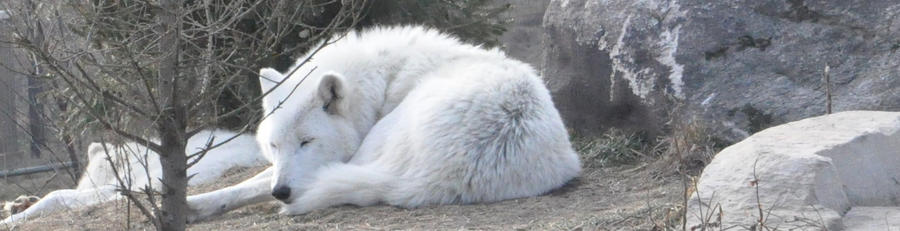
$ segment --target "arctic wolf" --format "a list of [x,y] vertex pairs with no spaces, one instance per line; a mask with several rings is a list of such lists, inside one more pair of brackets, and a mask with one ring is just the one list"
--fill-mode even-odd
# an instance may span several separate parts
[[[116,191],[120,186],[109,160],[114,163],[121,179],[126,182],[124,186],[131,190],[140,191],[148,185],[158,192],[162,188],[159,179],[163,176],[158,155],[142,145],[135,143],[126,143],[122,145],[115,145],[96,143],[91,143],[88,148],[89,162],[75,189],[64,189],[51,192],[27,209],[11,216],[4,220],[0,224],[10,224],[34,217],[65,209],[79,208],[114,200],[120,197]],[[209,150],[199,162],[187,170],[190,185],[195,185],[211,182],[218,178],[227,170],[233,167],[241,167],[262,166],[269,163],[260,152],[252,135],[239,135],[232,132],[218,130],[210,131],[201,131],[189,139],[185,149],[187,154],[197,153],[211,145],[217,145],[233,137],[231,141]]]
[[273,166],[252,179],[228,188],[189,197],[188,201],[194,212],[189,221],[225,212],[244,205],[277,199],[282,202],[283,214],[302,214],[317,209],[343,204],[365,206],[381,203],[408,208],[428,205],[477,203],[540,195],[559,187],[579,174],[581,167],[560,117],[542,80],[530,66],[507,57],[497,49],[489,50],[463,43],[453,37],[434,30],[416,26],[375,28],[334,38],[314,54],[303,57],[286,73],[264,68],[260,71],[262,92],[273,91],[262,100],[266,117],[257,128],[257,140],[263,152],[272,157]]

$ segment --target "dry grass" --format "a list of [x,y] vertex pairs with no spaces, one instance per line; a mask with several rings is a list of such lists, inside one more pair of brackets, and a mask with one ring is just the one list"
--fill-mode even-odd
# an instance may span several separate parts
[[[695,119],[687,121],[676,121],[670,122],[671,130],[670,134],[662,138],[658,144],[666,146],[658,149],[661,153],[655,167],[657,169],[663,169],[674,170],[674,172],[687,177],[694,176],[698,176],[700,172],[712,159],[715,154],[728,145],[712,136],[713,132],[700,121]],[[667,169],[665,166],[671,166]]]
[[599,138],[574,138],[574,144],[577,152],[581,154],[583,159],[584,167],[588,168],[623,165],[643,162],[654,159],[657,153],[648,143],[646,139],[635,133],[629,133],[616,129],[611,129]]
[[[679,229],[685,194],[684,175],[677,173],[688,168],[682,165],[692,154],[681,153],[685,150],[696,152],[697,148],[670,150],[674,147],[694,147],[685,145],[701,135],[702,128],[681,135],[668,137],[655,142],[648,142],[636,135],[613,131],[597,139],[576,139],[576,148],[582,156],[585,168],[581,176],[561,188],[543,196],[518,199],[486,204],[433,206],[415,209],[405,209],[382,205],[369,207],[344,206],[325,209],[298,216],[277,215],[278,205],[274,202],[250,206],[189,226],[193,230],[262,230],[275,229],[332,230],[341,229],[364,230],[426,229],[456,230],[460,229],[589,230],[660,230]],[[128,229],[141,230],[154,228],[135,209],[129,213],[125,201],[118,201],[88,208],[58,213],[32,221],[22,226],[21,230],[94,230],[105,229],[124,230]],[[234,184],[253,175],[263,168],[233,170],[221,181],[191,189],[190,194],[208,191]]]

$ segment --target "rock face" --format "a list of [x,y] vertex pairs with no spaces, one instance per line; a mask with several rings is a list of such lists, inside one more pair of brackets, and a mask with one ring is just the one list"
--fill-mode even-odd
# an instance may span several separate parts
[[611,125],[650,131],[657,130],[674,107],[679,105],[679,112],[699,115],[720,131],[726,140],[737,141],[768,126],[824,113],[823,71],[826,65],[831,65],[835,111],[858,110],[900,110],[900,1],[890,0],[853,1],[837,0],[747,0],[725,1],[691,0],[551,0],[544,19],[545,32],[543,74],[568,125],[583,132],[600,131]]
[[549,0],[531,0],[527,1],[515,0],[496,0],[495,4],[510,4],[510,8],[501,16],[506,20],[511,20],[506,27],[507,30],[500,39],[503,44],[503,48],[508,55],[515,58],[523,61],[539,69],[542,63],[543,53],[541,44],[543,40],[543,19]]
[[858,231],[881,230],[896,230],[900,229],[900,207],[854,207],[842,219],[847,231]]
[[[900,112],[851,111],[797,121],[767,129],[721,151],[703,171],[687,210],[688,227],[699,227],[705,223],[710,226],[751,228],[758,223],[761,213],[766,226],[780,229],[821,230],[824,226],[830,230],[865,230],[872,225],[890,225],[879,219],[898,216],[900,209]],[[873,217],[873,211],[894,211]]]

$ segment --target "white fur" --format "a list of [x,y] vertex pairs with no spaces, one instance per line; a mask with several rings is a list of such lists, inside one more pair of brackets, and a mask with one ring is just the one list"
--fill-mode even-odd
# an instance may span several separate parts
[[[141,191],[148,186],[157,191],[163,188],[159,179],[163,176],[158,155],[142,145],[135,143],[127,143],[123,145],[113,145],[97,143],[91,143],[88,148],[89,162],[75,189],[62,189],[51,192],[31,207],[0,222],[0,224],[10,224],[34,217],[65,209],[70,209],[88,206],[114,200],[120,197],[115,190],[120,187],[118,181],[107,158],[110,158],[115,165],[120,177],[127,182],[125,186],[134,191]],[[199,162],[187,170],[190,186],[211,182],[217,179],[229,169],[233,167],[245,167],[260,166],[268,163],[259,150],[252,135],[239,135],[234,139],[213,149],[209,150]],[[188,156],[207,148],[207,144],[216,145],[238,134],[221,130],[205,131],[200,132],[189,139],[185,150]]]
[[506,57],[502,52],[461,43],[457,39],[430,29],[411,26],[377,28],[347,35],[313,55],[309,62],[286,75],[267,69],[261,70],[263,92],[268,91],[280,81],[284,81],[264,99],[264,112],[273,114],[260,123],[257,139],[264,153],[272,157],[274,165],[271,169],[239,185],[187,198],[195,212],[190,220],[218,214],[243,205],[272,199],[265,188],[289,187],[292,193],[284,201],[284,212],[295,215],[339,204],[371,205],[378,203],[409,207],[437,204],[486,202],[540,195],[560,186],[579,174],[580,162],[569,141],[565,128],[545,86],[530,66]]

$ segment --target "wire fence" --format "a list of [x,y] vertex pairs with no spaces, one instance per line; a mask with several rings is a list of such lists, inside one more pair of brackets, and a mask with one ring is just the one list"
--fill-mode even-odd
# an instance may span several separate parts
[[[41,92],[35,92],[27,82],[26,73],[33,64],[22,51],[6,43],[0,43],[0,200],[11,200],[20,194],[39,195],[60,188],[73,186],[78,176],[76,169],[70,169],[74,164],[65,153],[62,143],[55,136],[53,125],[46,120],[53,111],[47,110],[34,110],[46,108],[32,99],[38,97]],[[8,15],[0,9],[0,40],[9,41],[8,25],[6,22]]]

